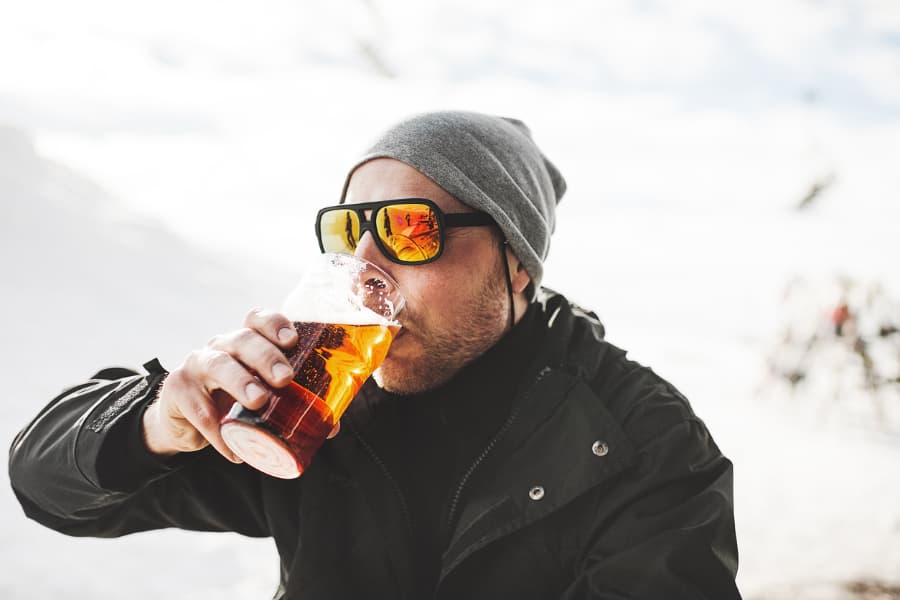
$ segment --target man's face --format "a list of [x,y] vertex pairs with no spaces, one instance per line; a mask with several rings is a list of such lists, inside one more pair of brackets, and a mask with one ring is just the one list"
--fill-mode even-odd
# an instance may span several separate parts
[[[503,263],[502,241],[496,227],[445,228],[443,254],[436,261],[422,265],[401,265],[388,260],[374,243],[370,231],[363,235],[355,254],[382,268],[397,281],[406,299],[406,307],[399,316],[402,328],[393,343],[386,358],[374,375],[376,382],[387,391],[407,394],[432,389],[447,381],[461,368],[495,344],[505,331],[509,311]],[[474,212],[409,165],[393,159],[381,158],[364,163],[353,172],[345,200],[351,203],[414,197],[431,199],[446,213]]]

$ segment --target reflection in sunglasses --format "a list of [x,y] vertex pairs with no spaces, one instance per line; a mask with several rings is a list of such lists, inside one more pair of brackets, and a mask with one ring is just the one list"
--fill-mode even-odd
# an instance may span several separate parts
[[400,260],[411,261],[427,260],[439,253],[440,241],[438,224],[435,214],[429,207],[421,207],[405,205],[399,207],[387,207],[383,209],[384,213],[382,231],[382,240]]
[[392,235],[386,242],[388,246],[397,258],[406,261],[417,261],[424,260],[430,257],[425,250],[408,237],[401,235]]
[[357,243],[355,232],[354,233],[353,221],[351,217],[351,213],[347,211],[346,216],[345,234],[347,243],[347,247],[352,250],[355,250]]

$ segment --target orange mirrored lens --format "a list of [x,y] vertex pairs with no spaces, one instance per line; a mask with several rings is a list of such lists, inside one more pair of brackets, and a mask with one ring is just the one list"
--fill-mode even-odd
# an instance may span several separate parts
[[323,213],[320,220],[320,235],[325,252],[354,253],[360,236],[360,224],[357,214],[352,210],[336,209]]
[[379,237],[387,251],[400,261],[410,263],[423,262],[436,256],[440,249],[440,233],[437,218],[434,212],[428,205],[410,203],[408,204],[395,204],[379,209],[375,221]]

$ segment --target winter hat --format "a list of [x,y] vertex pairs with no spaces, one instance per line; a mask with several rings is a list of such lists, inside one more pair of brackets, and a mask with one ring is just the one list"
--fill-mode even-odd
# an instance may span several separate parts
[[560,172],[542,153],[532,139],[529,128],[519,120],[470,112],[449,111],[426,113],[411,117],[388,129],[348,172],[341,199],[343,203],[352,172],[364,163],[375,158],[393,158],[409,164],[467,206],[489,214],[500,228],[531,279],[529,297],[533,298],[542,278],[543,270],[542,263],[549,251],[550,237],[555,227],[555,209],[566,189],[566,183]]

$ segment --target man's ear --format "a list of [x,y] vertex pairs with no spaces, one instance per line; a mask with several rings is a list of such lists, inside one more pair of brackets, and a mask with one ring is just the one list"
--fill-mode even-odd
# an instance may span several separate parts
[[530,277],[522,264],[513,252],[511,248],[507,244],[506,251],[506,255],[512,286],[513,293],[523,293],[530,282]]

